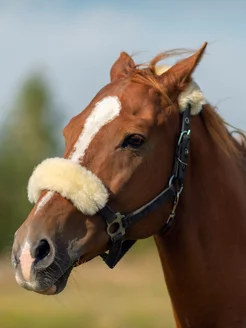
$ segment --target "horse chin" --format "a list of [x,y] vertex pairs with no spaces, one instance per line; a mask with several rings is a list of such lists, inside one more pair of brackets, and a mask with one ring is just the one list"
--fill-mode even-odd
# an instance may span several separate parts
[[55,295],[61,293],[65,288],[67,284],[67,282],[73,268],[73,266],[72,266],[57,280],[56,281],[53,285],[46,289],[41,291],[37,291],[37,293],[44,295]]
[[79,260],[78,260],[58,279],[56,281],[53,285],[46,289],[41,291],[35,291],[38,293],[44,295],[56,295],[60,293],[64,290],[66,286],[70,275],[74,267],[80,266],[81,265],[91,260],[84,260],[82,256]]

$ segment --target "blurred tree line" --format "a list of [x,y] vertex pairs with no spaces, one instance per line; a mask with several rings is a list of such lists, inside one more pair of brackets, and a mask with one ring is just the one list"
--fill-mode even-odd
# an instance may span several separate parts
[[24,83],[20,91],[12,109],[10,110],[6,120],[1,124],[0,131],[0,253],[12,245],[13,235],[16,230],[26,218],[32,206],[27,199],[27,183],[34,167],[47,157],[52,157],[57,155],[61,155],[61,143],[58,137],[61,137],[61,129],[62,117],[59,111],[57,111],[54,103],[50,88],[46,80],[40,74],[36,74],[29,77]]

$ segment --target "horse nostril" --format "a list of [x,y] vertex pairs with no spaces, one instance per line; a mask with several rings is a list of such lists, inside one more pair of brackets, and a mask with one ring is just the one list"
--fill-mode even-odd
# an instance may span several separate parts
[[43,239],[42,238],[39,243],[35,250],[34,257],[35,255],[36,262],[38,262],[42,260],[48,256],[51,250],[50,245],[47,240]]
[[18,257],[14,254],[13,253],[11,259],[12,265],[14,268],[15,269],[16,269],[19,263],[19,259],[16,258]]

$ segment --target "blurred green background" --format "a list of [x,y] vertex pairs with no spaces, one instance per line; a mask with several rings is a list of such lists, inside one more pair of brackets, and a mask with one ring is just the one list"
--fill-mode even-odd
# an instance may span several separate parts
[[121,262],[114,270],[110,270],[99,258],[75,269],[72,273],[68,285],[62,294],[55,296],[44,296],[23,290],[15,283],[12,271],[9,265],[9,261],[0,261],[0,328],[65,328],[69,327],[100,328],[124,328],[128,327],[141,328],[159,328],[164,327],[171,328],[175,327],[173,320],[169,298],[166,290],[159,260],[156,252],[136,249]]
[[58,327],[63,328],[75,326],[84,327],[114,328],[133,327],[163,327],[163,322],[168,327],[173,327],[170,303],[165,287],[163,276],[157,253],[151,240],[143,241],[113,270],[108,269],[99,258],[74,270],[71,277],[67,289],[60,295],[47,297],[28,292],[20,288],[15,281],[13,272],[10,266],[10,260],[11,246],[14,232],[21,224],[31,209],[31,205],[27,202],[26,185],[34,166],[38,164],[43,158],[62,154],[62,145],[61,134],[63,119],[62,112],[57,110],[49,83],[41,73],[36,73],[29,76],[21,83],[12,107],[8,109],[8,114],[1,125],[0,140],[0,249],[1,255],[0,260],[0,328]]
[[74,326],[85,327],[112,327],[116,328],[131,327],[163,327],[163,322],[167,323],[166,327],[173,327],[172,322],[171,310],[158,257],[152,241],[148,240],[140,242],[126,259],[114,270],[109,270],[99,258],[74,270],[70,279],[68,286],[62,294],[57,296],[42,296],[21,289],[14,280],[13,272],[10,266],[10,252],[14,232],[26,217],[31,207],[26,198],[26,184],[34,166],[44,158],[62,153],[61,141],[56,137],[61,135],[61,129],[62,116],[57,111],[48,82],[39,74],[34,74],[25,79],[19,90],[16,100],[1,128],[0,149],[0,248],[2,256],[0,262],[0,328],[57,327],[62,328]]
[[27,196],[26,187],[28,179],[35,165],[45,158],[61,154],[61,143],[58,138],[61,134],[61,127],[59,119],[61,114],[56,112],[48,82],[39,74],[34,74],[25,79],[22,84],[14,102],[13,107],[9,109],[5,120],[2,122],[0,130],[0,229],[1,233],[0,244],[0,251],[4,250],[5,246],[11,244],[14,231],[23,221],[27,214],[31,210],[31,206],[27,201]]

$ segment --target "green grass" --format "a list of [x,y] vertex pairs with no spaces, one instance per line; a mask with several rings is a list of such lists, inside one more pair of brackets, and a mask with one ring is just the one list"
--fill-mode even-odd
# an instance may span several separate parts
[[113,270],[108,269],[99,258],[75,269],[70,278],[68,286],[62,294],[55,296],[44,296],[23,290],[15,282],[12,271],[8,262],[0,262],[0,328],[65,328],[69,327],[98,328],[141,328],[171,328],[175,327],[169,299],[167,293],[161,268],[156,251],[144,252],[144,248],[141,244]]

